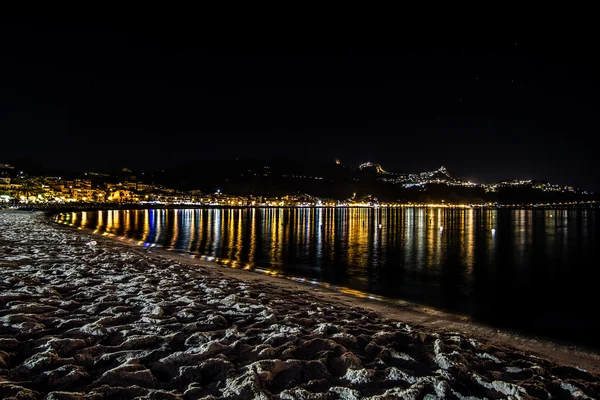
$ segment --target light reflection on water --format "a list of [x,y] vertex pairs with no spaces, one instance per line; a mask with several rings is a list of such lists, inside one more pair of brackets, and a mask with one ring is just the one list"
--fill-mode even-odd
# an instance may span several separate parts
[[580,326],[599,328],[581,307],[600,305],[594,295],[599,243],[597,218],[594,210],[519,210],[424,208],[387,209],[283,208],[253,209],[114,210],[60,214],[57,218],[60,222],[134,240],[141,245],[156,245],[217,260],[235,268],[259,268],[272,274],[323,282],[355,291],[427,304],[485,319],[495,319],[519,325],[536,324],[546,326],[560,320],[574,329]]

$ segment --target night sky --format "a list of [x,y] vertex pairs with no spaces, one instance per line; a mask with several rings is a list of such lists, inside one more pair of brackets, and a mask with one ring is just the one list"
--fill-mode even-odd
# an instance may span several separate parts
[[392,25],[379,30],[374,23],[365,29],[313,29],[309,23],[286,29],[284,20],[278,27],[205,24],[211,18],[194,19],[53,22],[16,18],[1,22],[0,39],[0,163],[26,156],[48,166],[93,169],[116,167],[155,168],[203,158],[231,159],[236,157],[277,155],[331,162],[338,158],[348,165],[371,160],[389,169],[416,172],[445,166],[461,176],[485,183],[507,178],[538,179],[600,191],[598,149],[594,142],[599,131],[598,112],[600,104],[599,63],[593,38],[503,35],[487,38],[475,34],[468,40],[451,40],[442,33],[426,38],[421,34],[398,30]]

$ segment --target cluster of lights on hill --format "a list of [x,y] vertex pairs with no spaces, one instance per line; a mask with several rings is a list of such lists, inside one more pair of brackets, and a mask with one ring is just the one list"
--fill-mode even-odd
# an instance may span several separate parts
[[385,170],[381,165],[370,162],[363,163],[356,168],[344,166],[336,159],[335,173],[324,168],[322,177],[316,169],[298,167],[294,169],[273,168],[268,166],[244,168],[239,175],[241,179],[232,183],[223,174],[212,190],[188,189],[176,189],[166,183],[154,182],[143,173],[137,175],[128,169],[123,169],[123,174],[113,176],[103,173],[87,172],[78,178],[69,179],[53,176],[29,176],[22,171],[5,164],[0,164],[0,203],[47,204],[80,203],[175,204],[233,206],[362,206],[405,204],[479,204],[574,204],[581,201],[597,201],[587,196],[594,194],[571,187],[530,180],[510,180],[489,184],[476,183],[458,178],[443,166],[433,171],[417,173],[402,173]]
[[570,186],[552,184],[548,182],[528,180],[508,180],[490,184],[482,183],[477,183],[460,179],[450,173],[446,167],[442,166],[438,169],[433,171],[417,173],[395,173],[384,170],[381,165],[370,162],[366,162],[359,165],[359,170],[372,169],[382,176],[378,180],[400,185],[407,188],[416,187],[422,187],[429,184],[442,184],[450,186],[478,187],[482,188],[487,192],[497,192],[500,188],[517,187],[528,187],[548,192],[569,192],[587,194],[589,193]]

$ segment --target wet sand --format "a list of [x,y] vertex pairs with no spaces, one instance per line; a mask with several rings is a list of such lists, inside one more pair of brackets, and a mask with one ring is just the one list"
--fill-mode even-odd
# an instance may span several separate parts
[[202,262],[166,250],[146,249],[48,222],[41,213],[0,212],[0,397],[69,399],[130,398],[352,399],[357,398],[600,398],[600,358],[596,354],[514,335],[440,313],[396,307],[334,291]]

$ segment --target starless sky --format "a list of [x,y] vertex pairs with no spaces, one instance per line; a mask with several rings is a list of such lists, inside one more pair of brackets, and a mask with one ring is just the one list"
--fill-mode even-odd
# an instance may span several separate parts
[[372,25],[342,30],[330,29],[314,31],[309,23],[288,29],[248,26],[205,26],[206,19],[195,21],[191,19],[57,22],[13,18],[2,23],[0,34],[0,162],[26,156],[49,166],[89,169],[115,167],[153,168],[197,159],[279,155],[333,162],[336,157],[349,164],[373,160],[388,169],[416,172],[445,166],[461,176],[483,182],[514,178],[547,180],[599,191],[600,160],[595,142],[598,131],[599,92],[597,49],[591,38],[546,37],[526,38],[508,34],[486,39],[475,34],[468,40],[449,40],[441,33],[425,38],[421,32],[399,31],[393,25],[381,30]]

